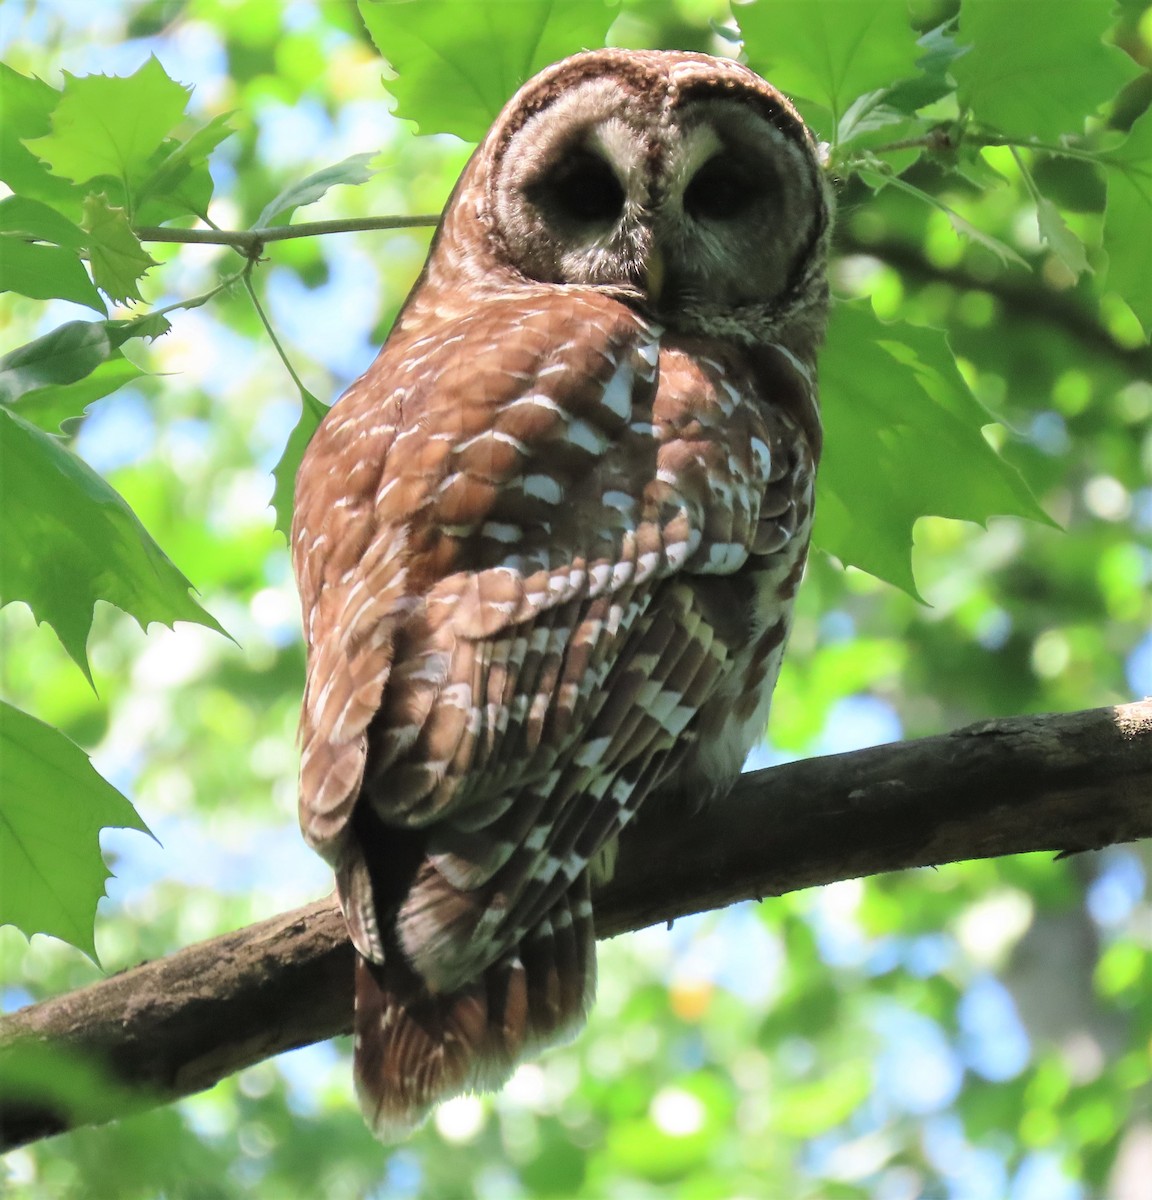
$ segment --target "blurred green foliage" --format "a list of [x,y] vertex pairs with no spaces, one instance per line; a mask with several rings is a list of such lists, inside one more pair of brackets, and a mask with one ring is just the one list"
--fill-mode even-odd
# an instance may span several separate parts
[[[862,359],[874,403],[922,409],[940,387],[967,408],[960,378],[995,419],[984,434],[1062,528],[1005,515],[979,525],[909,512],[883,535],[913,544],[914,583],[927,605],[821,553],[811,561],[769,731],[771,754],[807,754],[944,730],[984,717],[1119,703],[1152,688],[1152,360],[1143,331],[1152,317],[1149,114],[1152,15],[1143,0],[1062,0],[1059,6],[1015,0],[884,0],[517,3],[283,4],[199,0],[81,5],[10,2],[0,83],[0,173],[17,195],[0,201],[1,334],[0,393],[29,428],[58,431],[122,499],[235,643],[191,623],[145,633],[106,604],[97,604],[86,653],[98,695],[22,603],[0,613],[0,678],[6,698],[82,745],[165,845],[131,832],[103,838],[114,879],[95,929],[101,961],[113,971],[323,894],[329,880],[295,840],[293,732],[304,667],[284,540],[274,527],[271,474],[304,407],[312,416],[367,364],[419,270],[428,232],[357,233],[269,244],[255,269],[228,249],[147,243],[148,272],[124,230],[207,212],[224,229],[247,229],[298,203],[319,219],[438,211],[471,147],[440,129],[475,138],[520,77],[581,43],[733,50],[740,29],[749,63],[795,93],[837,171],[839,218],[833,276],[843,321],[885,331]],[[1152,1016],[1145,850],[1117,848],[1064,861],[1040,854],[847,883],[623,937],[602,947],[600,999],[582,1039],[522,1069],[498,1098],[454,1100],[405,1147],[384,1150],[367,1136],[352,1098],[346,1045],[312,1048],[251,1069],[188,1102],[18,1151],[0,1164],[0,1194],[33,1197],[649,1197],[1004,1197],[1017,1200],[1124,1195],[1148,1150]],[[0,928],[4,1007],[82,986],[98,968],[64,943]],[[121,155],[113,170],[52,120],[59,88],[70,122],[108,117]],[[75,252],[94,237],[107,249],[98,284],[113,302],[139,289],[160,321],[114,304],[110,321]],[[952,478],[955,518],[1030,510],[994,501],[978,513]],[[291,379],[243,285],[250,281],[298,379]],[[328,193],[305,182],[337,160],[349,165]],[[922,465],[916,454],[877,458],[887,475]],[[852,372],[845,341],[828,347],[833,371]],[[508,52],[490,63],[475,49],[494,33]],[[448,87],[455,70],[476,74],[476,88]],[[37,158],[11,131],[34,132]]]

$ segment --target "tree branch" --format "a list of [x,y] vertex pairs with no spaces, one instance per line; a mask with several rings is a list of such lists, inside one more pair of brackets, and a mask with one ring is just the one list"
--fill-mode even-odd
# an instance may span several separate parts
[[[988,721],[942,736],[794,763],[744,776],[729,797],[697,812],[653,800],[624,840],[614,881],[595,895],[601,938],[737,901],[888,871],[1037,850],[1071,853],[1152,836],[1152,699],[1115,708]],[[281,1052],[349,1031],[352,1008],[352,952],[334,901],[327,899],[206,942],[0,1019],[0,1123],[4,1148],[200,1091],[247,1066]],[[113,1086],[74,1088],[66,1102],[35,1067],[36,1056],[64,1050],[72,1062],[96,1063]]]

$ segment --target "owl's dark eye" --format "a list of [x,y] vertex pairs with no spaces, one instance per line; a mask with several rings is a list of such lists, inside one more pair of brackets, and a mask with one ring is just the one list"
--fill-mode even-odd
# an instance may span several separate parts
[[708,161],[699,169],[686,188],[683,197],[684,208],[688,215],[696,220],[719,221],[735,218],[749,209],[765,192],[764,182],[751,175],[744,167],[729,156],[716,156]]
[[601,157],[588,150],[581,149],[574,152],[530,190],[530,197],[542,207],[578,224],[605,224],[615,222],[623,212],[625,193],[610,165]]

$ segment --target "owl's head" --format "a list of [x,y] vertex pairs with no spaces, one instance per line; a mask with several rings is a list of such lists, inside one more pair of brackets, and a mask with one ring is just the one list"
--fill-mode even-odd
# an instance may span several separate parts
[[521,89],[500,115],[463,176],[453,210],[478,219],[483,232],[482,269],[533,282],[598,286],[616,291],[673,327],[717,334],[725,324],[748,325],[751,337],[825,302],[824,264],[830,217],[828,192],[811,135],[789,101],[751,70],[729,60],[678,52],[603,50],[576,55],[542,72]]

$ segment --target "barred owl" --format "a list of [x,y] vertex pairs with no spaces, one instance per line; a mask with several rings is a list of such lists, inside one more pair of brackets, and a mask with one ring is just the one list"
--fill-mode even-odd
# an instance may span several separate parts
[[309,661],[301,724],[301,823],[306,840],[331,863],[356,952],[355,1077],[363,1109],[378,1137],[400,1137],[441,1100],[466,1089],[498,1087],[522,1057],[574,1034],[594,995],[595,959],[590,873],[643,803],[659,818],[660,792],[723,793],[763,732],[808,544],[820,433],[814,368],[827,308],[825,264],[831,210],[814,143],[791,103],[746,67],[700,54],[609,50],[577,54],[529,80],[499,116],[459,179],[422,273],[378,358],[329,413],[308,449],[298,477],[292,546]]

